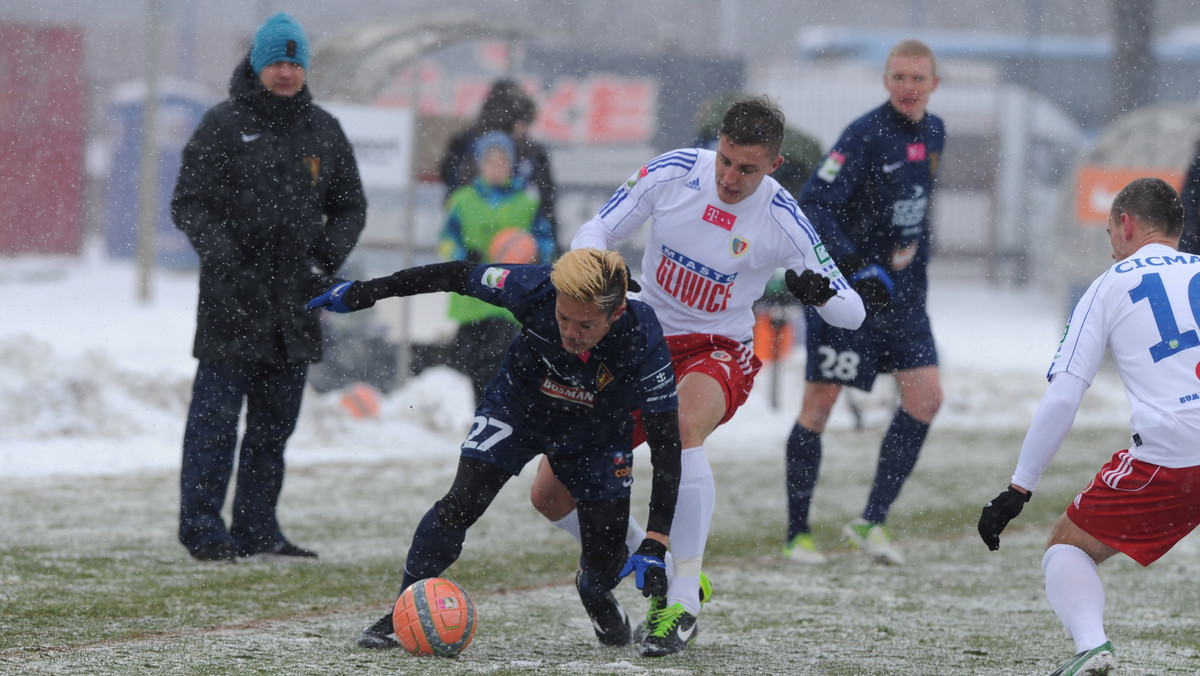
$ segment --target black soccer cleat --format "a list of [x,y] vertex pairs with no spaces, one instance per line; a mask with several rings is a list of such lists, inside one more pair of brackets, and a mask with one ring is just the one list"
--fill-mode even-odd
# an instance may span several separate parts
[[191,556],[198,561],[234,563],[236,561],[232,547],[228,541],[221,541],[198,547],[190,552]]
[[655,625],[643,641],[641,655],[649,657],[660,657],[682,652],[698,633],[697,617],[686,611],[682,604],[677,603],[661,610],[657,613]]
[[590,599],[585,597],[579,587],[582,571],[576,575],[576,586],[580,593],[580,598],[591,620],[597,638],[602,644],[610,646],[624,646],[629,644],[631,640],[631,632],[630,623],[627,615],[616,598],[610,590],[599,597]]
[[355,640],[358,647],[377,650],[387,650],[401,647],[395,636],[392,612],[388,613],[370,626],[361,631]]
[[280,561],[285,560],[316,559],[319,555],[314,551],[304,549],[285,539],[276,543],[267,549],[238,555],[242,558],[260,560],[275,560]]

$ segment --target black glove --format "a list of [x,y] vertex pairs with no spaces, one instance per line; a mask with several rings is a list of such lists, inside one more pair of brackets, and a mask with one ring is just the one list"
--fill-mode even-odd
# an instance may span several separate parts
[[629,556],[618,577],[623,578],[631,573],[636,572],[635,579],[636,586],[641,589],[644,597],[665,596],[668,589],[668,584],[664,559],[667,552],[667,546],[656,540],[649,538],[645,538],[636,552]]
[[890,276],[885,269],[877,264],[871,263],[849,276],[849,281],[852,287],[862,298],[867,305],[879,308],[886,307],[891,301],[894,295],[894,284]]
[[808,269],[799,274],[788,268],[785,273],[785,282],[788,289],[800,302],[806,305],[822,305],[837,294],[828,278],[821,274]]
[[1006,490],[984,506],[978,524],[978,530],[981,537],[990,550],[995,551],[1000,547],[999,537],[1010,521],[1021,513],[1024,505],[1032,498],[1032,491],[1023,494],[1010,485]]
[[639,283],[632,277],[628,277],[627,282],[628,292],[632,293],[636,293],[641,291],[642,289]]

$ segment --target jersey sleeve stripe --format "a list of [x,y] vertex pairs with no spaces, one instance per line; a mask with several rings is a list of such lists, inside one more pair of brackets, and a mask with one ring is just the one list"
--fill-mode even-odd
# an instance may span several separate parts
[[785,191],[781,190],[776,193],[772,200],[772,205],[788,214],[790,218],[801,230],[807,238],[809,245],[814,245],[821,240],[811,223],[801,210],[797,202]]

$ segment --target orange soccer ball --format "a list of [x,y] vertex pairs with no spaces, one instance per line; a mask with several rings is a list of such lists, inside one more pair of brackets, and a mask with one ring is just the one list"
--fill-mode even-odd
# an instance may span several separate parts
[[429,578],[417,582],[405,589],[396,602],[393,612],[393,625],[398,641],[410,654],[449,657],[458,655],[471,643],[476,627],[476,613],[472,601],[464,590],[451,580],[440,578]]
[[499,231],[493,238],[489,248],[490,261],[508,264],[528,264],[536,262],[538,253],[536,240],[529,231],[516,227],[512,227]]

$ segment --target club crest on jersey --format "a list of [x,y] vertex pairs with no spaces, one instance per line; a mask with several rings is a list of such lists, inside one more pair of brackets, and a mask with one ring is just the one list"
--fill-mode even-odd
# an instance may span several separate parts
[[615,378],[609,369],[602,363],[599,366],[596,378],[597,391],[601,391],[609,384],[614,381]]
[[613,465],[622,465],[626,464],[627,460],[627,454],[623,451],[613,451]]
[[482,283],[486,286],[493,288],[500,289],[504,288],[505,282],[510,270],[498,267],[489,267],[484,272],[482,278]]
[[846,159],[845,155],[837,151],[831,151],[826,157],[817,173],[819,178],[828,183],[832,183],[837,177],[845,163]]
[[728,353],[722,350],[718,350],[710,353],[710,357],[715,360],[724,362],[728,362],[732,361],[732,356]]
[[926,160],[926,146],[922,141],[921,143],[907,144],[907,160],[910,162],[918,162]]
[[747,251],[750,245],[748,241],[735,235],[730,241],[731,254],[735,257],[739,257]]
[[539,390],[549,397],[583,405],[589,407],[594,407],[596,394],[579,387],[568,386],[557,382],[548,377],[544,377]]
[[736,220],[736,216],[712,205],[708,205],[705,209],[702,219],[706,222],[713,224],[727,231],[731,231]]

